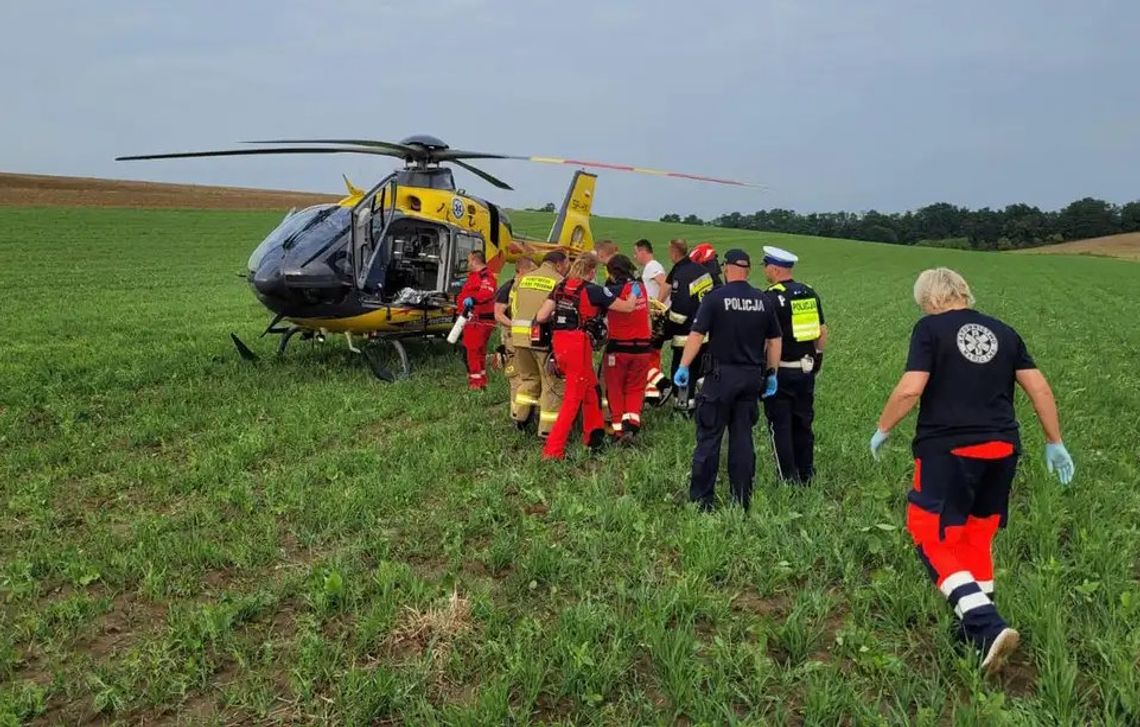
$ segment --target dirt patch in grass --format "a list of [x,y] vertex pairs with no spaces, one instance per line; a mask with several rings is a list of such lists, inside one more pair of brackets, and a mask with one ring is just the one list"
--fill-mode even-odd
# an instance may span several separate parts
[[741,613],[751,613],[762,616],[770,616],[776,618],[781,618],[787,614],[791,606],[791,598],[785,594],[776,594],[769,596],[762,596],[754,591],[746,591],[737,595],[732,599],[731,606],[732,610]]

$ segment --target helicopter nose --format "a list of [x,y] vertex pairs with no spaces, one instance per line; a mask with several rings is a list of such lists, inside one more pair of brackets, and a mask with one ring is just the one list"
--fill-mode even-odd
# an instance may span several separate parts
[[251,272],[249,280],[259,297],[263,299],[286,299],[288,295],[282,270],[282,260],[280,256],[266,257],[270,259],[263,259],[257,270]]

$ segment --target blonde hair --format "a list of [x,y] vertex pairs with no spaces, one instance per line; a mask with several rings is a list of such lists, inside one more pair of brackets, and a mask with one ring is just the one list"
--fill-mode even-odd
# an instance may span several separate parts
[[942,267],[922,271],[914,285],[914,298],[919,307],[928,312],[939,312],[958,307],[973,307],[975,299],[967,282],[960,274],[948,268]]
[[582,255],[574,260],[569,270],[567,277],[572,278],[580,278],[588,281],[594,279],[599,262],[597,256],[591,252]]

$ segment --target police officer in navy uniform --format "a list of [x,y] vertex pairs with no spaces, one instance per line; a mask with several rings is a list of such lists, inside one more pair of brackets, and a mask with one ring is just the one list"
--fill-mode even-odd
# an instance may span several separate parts
[[[669,255],[674,264],[666,278],[666,283],[670,288],[670,306],[666,314],[665,333],[673,349],[671,373],[676,375],[693,321],[703,296],[721,284],[721,279],[703,264],[699,264],[690,259],[687,242],[682,239],[674,239],[669,244]],[[688,363],[692,366],[692,378],[694,382],[703,376],[703,354],[695,357]],[[692,391],[685,400],[675,399],[676,405],[685,411],[693,407]]]
[[721,442],[725,429],[729,430],[728,467],[732,495],[745,509],[749,507],[755,470],[755,458],[752,430],[759,418],[758,396],[769,397],[777,391],[776,368],[781,356],[781,329],[774,310],[766,295],[749,284],[750,258],[746,252],[735,248],[725,255],[724,273],[727,283],[704,296],[692,325],[673,383],[682,389],[690,383],[690,366],[700,351],[707,333],[710,363],[696,410],[696,439],[690,483],[690,499],[706,511],[712,509]]
[[764,246],[765,276],[770,283],[767,292],[778,316],[783,336],[782,354],[778,369],[778,392],[764,401],[765,409],[779,476],[785,481],[796,484],[807,484],[814,477],[814,436],[813,431],[815,378],[821,369],[828,332],[819,295],[809,286],[793,279],[791,269],[798,260],[796,255],[777,247]]

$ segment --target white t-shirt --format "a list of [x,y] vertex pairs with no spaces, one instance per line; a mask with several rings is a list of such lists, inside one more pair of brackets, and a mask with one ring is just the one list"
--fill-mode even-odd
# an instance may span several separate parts
[[665,275],[664,267],[657,260],[652,260],[644,266],[641,277],[650,299],[657,299],[660,291],[660,284],[654,279],[658,276]]

